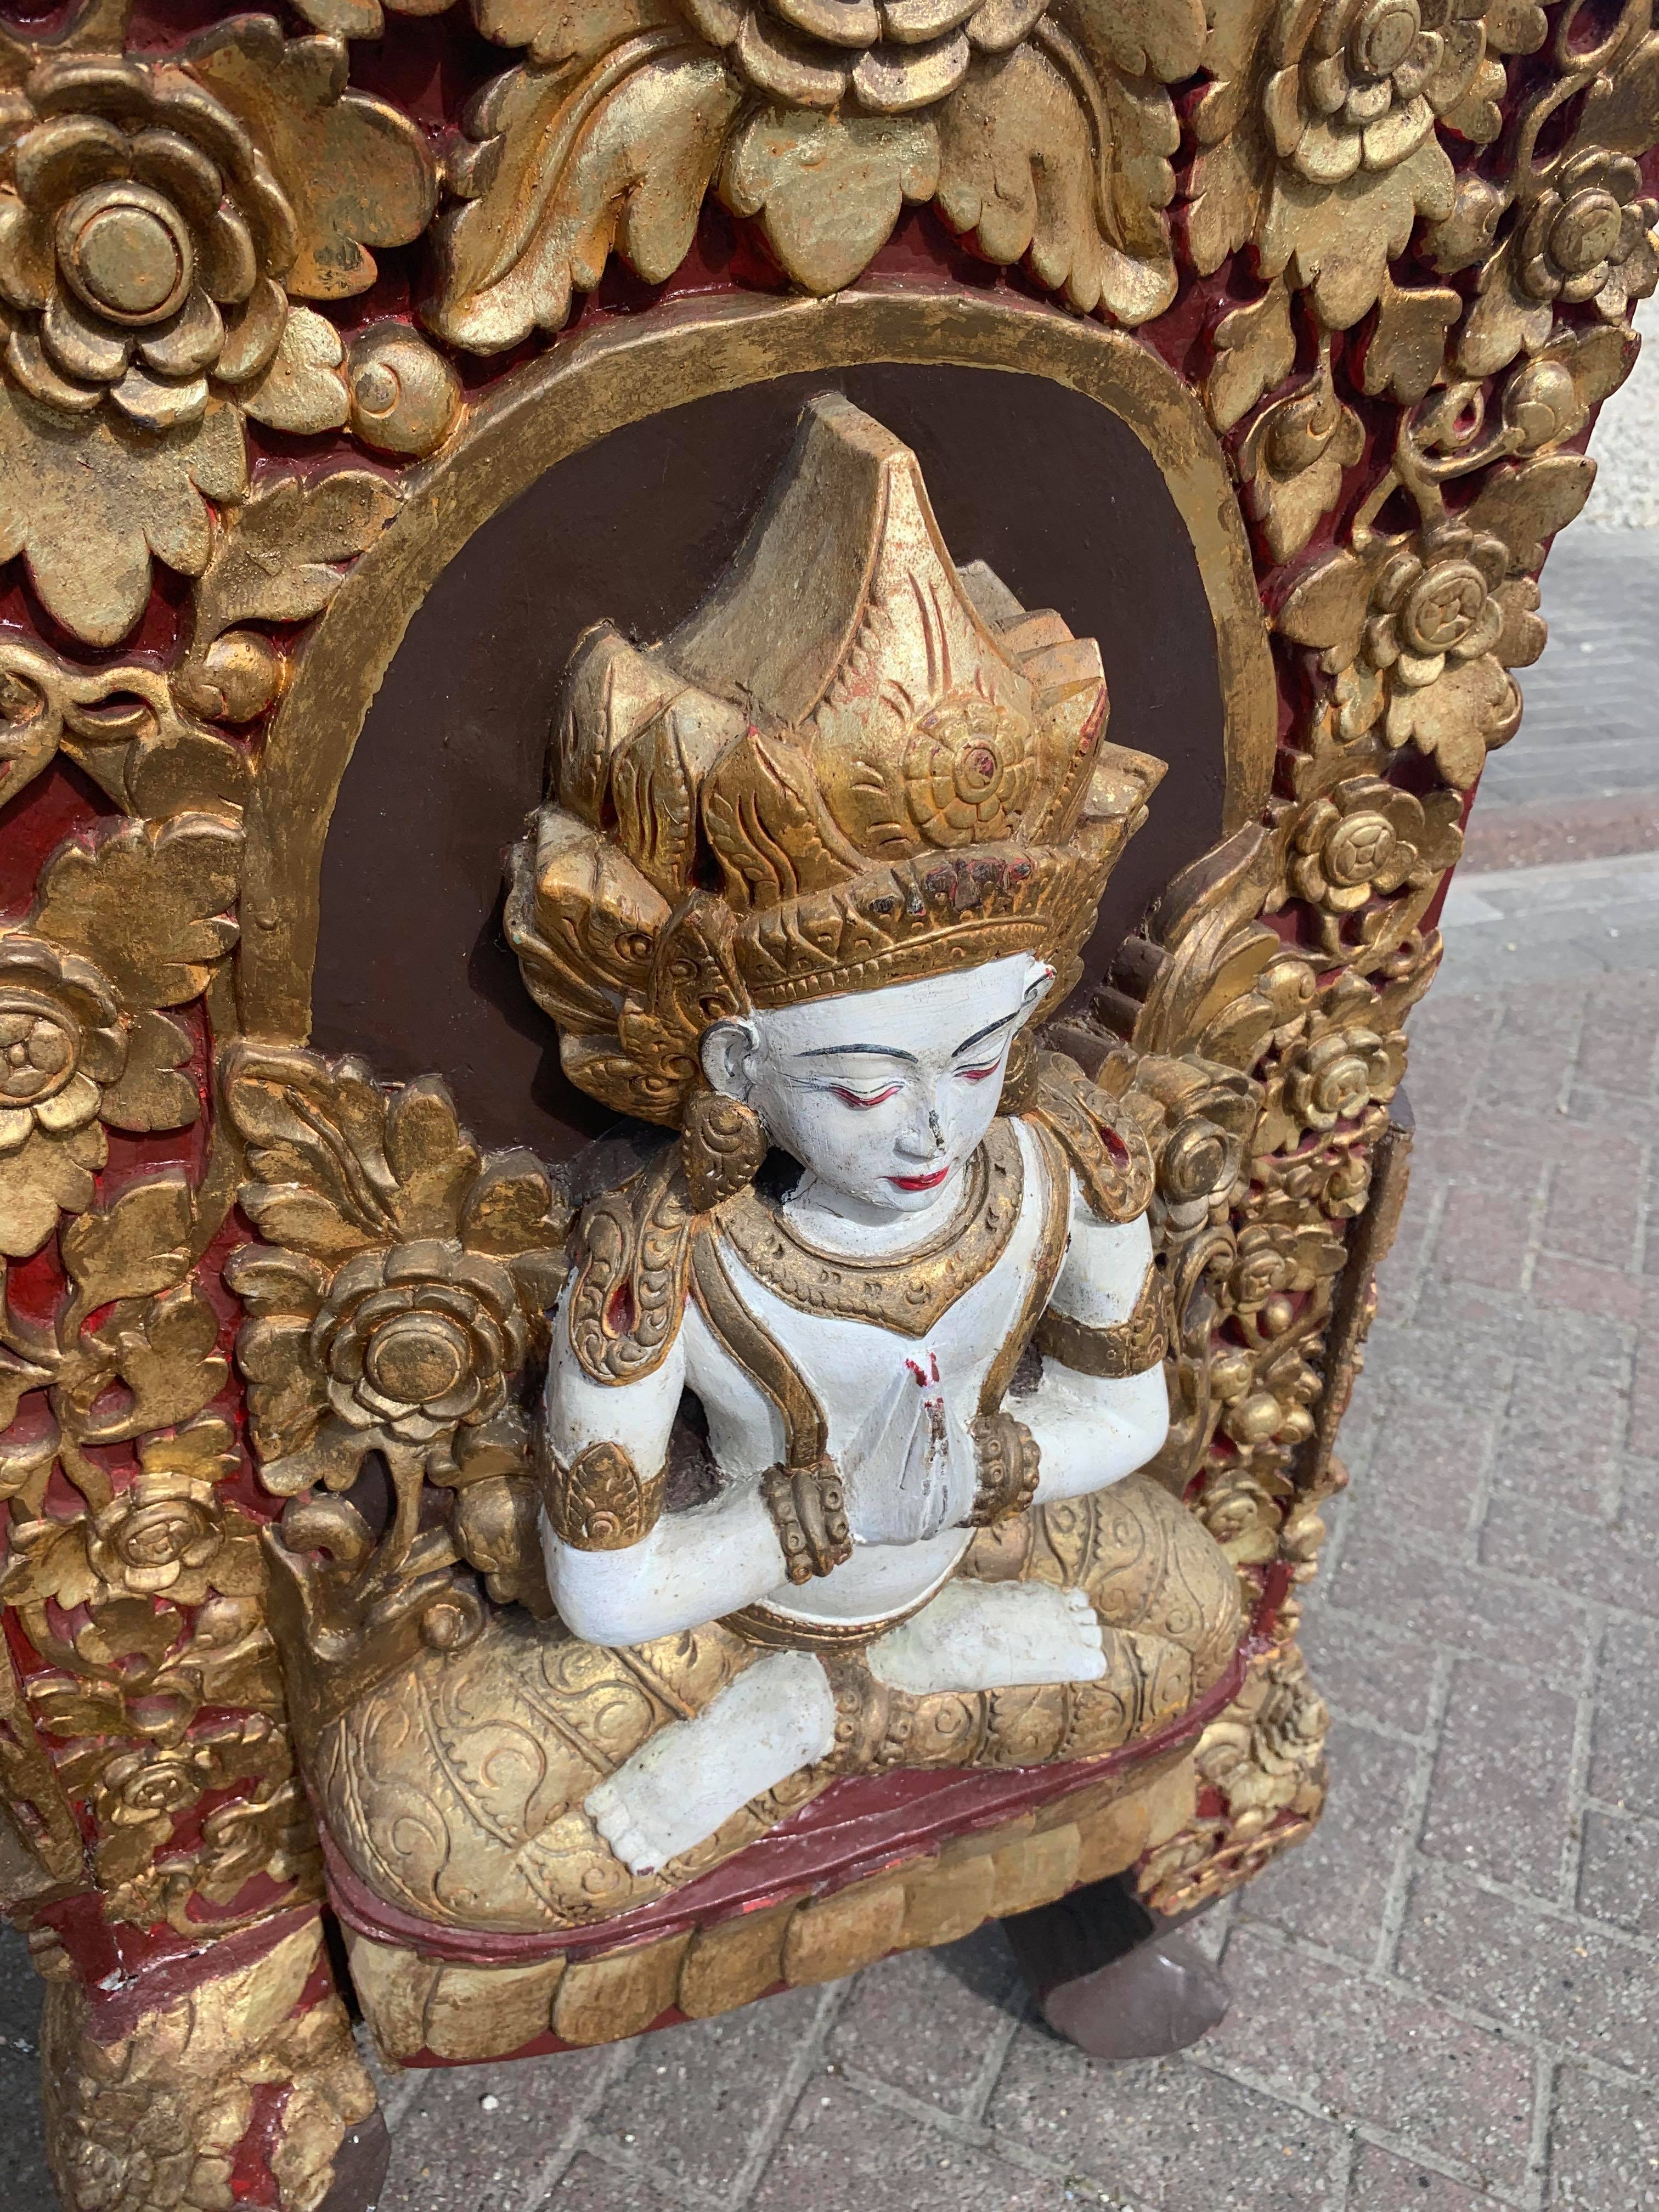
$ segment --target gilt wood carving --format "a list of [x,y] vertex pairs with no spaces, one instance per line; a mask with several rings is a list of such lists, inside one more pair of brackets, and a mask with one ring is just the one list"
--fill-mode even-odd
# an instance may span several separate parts
[[[1437,907],[1486,751],[1514,734],[1546,545],[1589,494],[1588,426],[1635,358],[1631,308],[1653,291],[1659,48],[1647,0],[1253,0],[807,7],[764,0],[544,9],[528,0],[385,12],[377,0],[308,0],[287,18],[98,1],[0,35],[1,611],[0,1248],[9,1261],[0,1362],[6,1652],[0,1671],[0,1881],[51,1979],[53,2160],[66,2204],[152,2207],[321,2203],[339,2142],[369,2108],[317,1934],[324,1852],[297,1767],[366,1682],[465,1668],[485,1622],[506,1621],[531,1668],[546,1609],[532,1416],[574,1207],[535,1157],[471,1144],[440,1073],[406,1085],[306,1048],[322,838],[365,708],[425,590],[483,520],[561,459],[664,404],[799,370],[952,360],[1070,385],[1120,416],[1157,459],[1200,562],[1228,709],[1225,830],[1042,1034],[1150,1165],[1172,1425],[1150,1473],[1230,1561],[1249,1627],[1246,1677],[1174,1764],[1068,1791],[842,1888],[775,1887],[769,1911],[674,1929],[617,1959],[586,1938],[528,1969],[423,1946],[394,1919],[353,1935],[353,1975],[390,2048],[443,2058],[483,2056],[465,2001],[489,1974],[520,1974],[514,2043],[596,2041],[951,1934],[1118,1867],[1169,1911],[1242,1881],[1318,1816],[1324,1712],[1295,1648],[1296,1586],[1314,1573],[1340,1419],[1401,1194],[1405,1019],[1434,975]],[[658,1469],[603,1465],[575,1487],[588,1538],[648,1523]],[[337,1491],[380,1465],[390,1509],[377,1528]]]

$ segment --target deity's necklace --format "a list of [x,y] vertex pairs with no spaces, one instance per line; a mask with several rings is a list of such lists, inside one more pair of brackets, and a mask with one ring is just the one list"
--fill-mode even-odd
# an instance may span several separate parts
[[1010,1121],[999,1118],[969,1164],[964,1195],[950,1220],[918,1246],[899,1255],[850,1255],[826,1250],[805,1238],[781,1209],[750,1188],[720,1210],[720,1233],[750,1274],[787,1303],[803,1311],[857,1320],[917,1338],[928,1333],[953,1304],[994,1268],[1007,1247],[1021,1213],[1024,1178],[1018,1139]]

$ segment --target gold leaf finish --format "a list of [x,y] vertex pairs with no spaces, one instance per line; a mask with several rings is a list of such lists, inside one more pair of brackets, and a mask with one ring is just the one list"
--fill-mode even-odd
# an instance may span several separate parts
[[[841,1775],[889,1766],[1021,1766],[1093,1756],[1143,1735],[1180,1713],[1227,1670],[1239,1624],[1232,1573],[1203,1530],[1160,1486],[1133,1478],[1098,1496],[1016,1516],[977,1536],[965,1571],[1000,1581],[1025,1576],[1085,1589],[1103,1620],[1109,1670],[1101,1681],[1006,1692],[913,1697],[877,1683],[854,1646],[830,1661],[846,1726],[835,1752],[784,1792],[768,1792],[661,1874],[630,1875],[598,1833],[583,1801],[668,1718],[699,1711],[761,1655],[757,1643],[720,1623],[623,1651],[597,1647],[512,1613],[497,1613],[461,1648],[416,1644],[396,1674],[353,1662],[354,1692],[305,1698],[307,1771],[330,1807],[331,1831],[362,1881],[397,1909],[446,1926],[526,1931],[588,1927],[659,1896],[730,1857]],[[392,1845],[392,1807],[409,1822],[410,1849]],[[556,1733],[540,1717],[553,1710],[561,1716]]]
[[[316,1941],[320,1861],[292,1734],[390,1812],[348,1838],[362,1866],[441,1762],[386,1743],[471,1730],[547,1767],[542,1799],[444,1801],[501,1924],[586,1926],[586,1956],[492,1972],[355,1941],[357,1985],[388,2051],[468,2059],[555,2031],[596,2042],[922,1942],[1129,1867],[1157,1908],[1178,1911],[1243,1881],[1319,1815],[1325,1717],[1293,1638],[1340,1465],[1334,1449],[1404,1188],[1406,1023],[1440,956],[1426,920],[1460,852],[1463,799],[1518,715],[1517,671],[1542,648],[1536,569],[1591,488],[1583,435],[1636,357],[1631,312],[1659,283],[1644,161],[1659,135],[1659,49],[1646,0],[1590,10],[1523,0],[648,0],[302,3],[307,35],[242,14],[165,42],[118,0],[0,33],[0,552],[16,591],[0,649],[0,789],[18,853],[52,826],[0,930],[0,1488],[9,1656],[0,1666],[0,1882],[52,1975],[52,2154],[68,2203],[170,2212],[243,2186],[316,2212],[343,2133],[369,2109]],[[772,1630],[720,1624],[665,1659],[598,1664],[549,1620],[526,1414],[567,1267],[565,1200],[527,1154],[479,1152],[435,1077],[398,1085],[306,1050],[324,835],[362,718],[416,609],[475,531],[559,462],[674,403],[878,362],[1000,371],[1016,410],[1040,376],[1111,410],[1158,466],[1199,562],[1226,709],[1220,840],[1159,890],[1094,999],[1049,1025],[1009,1105],[1085,1161],[1107,1218],[1150,1205],[1168,1330],[1170,1439],[1110,1528],[1071,1508],[1042,1522],[1054,1557],[1117,1607],[1107,1704],[894,1715],[845,1672],[843,1769],[871,1772],[901,1737],[932,1764],[1025,1763],[1134,1738],[1219,1662],[1146,1588],[1146,1559],[1225,1558],[1206,1617],[1254,1621],[1257,1663],[1197,1752],[860,1883],[605,1959],[591,1924],[635,1900],[579,1806],[652,1717],[705,1701]],[[752,1181],[755,1133],[698,1113],[694,1034],[653,994],[649,957],[710,859],[751,915],[836,901],[874,864],[954,869],[986,830],[1031,830],[1077,671],[1031,665],[983,616],[985,696],[871,781],[856,772],[858,720],[764,736],[687,668],[615,654],[629,741],[575,766],[529,901],[596,1088],[694,1125],[623,1204],[588,1211],[573,1305],[594,1377],[646,1371],[693,1273],[691,1224]],[[109,2019],[51,1927],[73,1911],[189,1955],[189,1990]],[[664,1507],[667,1470],[583,1469],[568,1520],[605,1541]],[[1049,1572],[1019,1511],[975,1538],[973,1572]],[[799,879],[769,883],[742,826],[763,800]],[[1024,1468],[1014,1412],[983,1445],[1006,1504]],[[540,1720],[550,1663],[582,1724],[551,1753]],[[690,947],[705,981],[749,989],[719,933]],[[375,1873],[441,1916],[418,1852]],[[769,1802],[714,1839],[710,1864],[793,1808]],[[224,1263],[239,1190],[262,1239]],[[233,1342],[251,1401],[252,1453],[239,1441]]]
[[249,2127],[258,2089],[275,2078],[289,2086],[276,2132],[273,2163],[283,2181],[283,2203],[295,2212],[317,2212],[331,2179],[333,2157],[349,2127],[374,2110],[374,2087],[356,2055],[344,2007],[335,1997],[307,2006],[303,1994],[322,1948],[321,1924],[314,1918],[283,1936],[254,1963],[222,1972],[187,1995],[145,2010],[118,2033],[99,2032],[97,2016],[77,1990],[58,1981],[48,1988],[44,2039],[52,2172],[63,2204],[79,2212],[116,2203],[134,2212],[167,2212],[229,2202],[238,2145]]

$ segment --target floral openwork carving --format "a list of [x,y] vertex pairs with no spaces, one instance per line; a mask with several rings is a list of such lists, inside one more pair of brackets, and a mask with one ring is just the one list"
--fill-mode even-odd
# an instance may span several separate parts
[[[439,462],[623,318],[725,317],[761,376],[779,324],[913,289],[938,358],[970,358],[981,293],[1039,324],[1112,325],[1199,395],[1249,531],[1284,708],[1272,798],[1163,890],[1100,988],[1067,1006],[1040,1040],[1148,1161],[1173,1426],[1153,1470],[1224,1553],[1257,1638],[1248,1680],[1197,1747],[1198,1796],[1102,1832],[1079,1810],[1068,1867],[1128,1867],[1171,1910],[1242,1881],[1318,1815],[1324,1714],[1295,1650],[1296,1588],[1315,1571],[1338,1429],[1402,1191],[1407,1023],[1440,957],[1434,918],[1486,757],[1517,726],[1519,671],[1542,649],[1536,574],[1589,493],[1584,434],[1636,358],[1631,311],[1659,285],[1659,43],[1647,0],[615,0],[300,1],[297,21],[241,12],[169,41],[118,0],[87,0],[50,28],[0,33],[0,761],[9,873],[0,938],[0,1480],[8,1651],[0,1663],[0,1870],[56,1989],[61,2185],[75,2206],[209,2203],[244,2169],[311,2212],[365,2098],[313,1941],[322,1870],[277,1647],[325,1655],[347,1691],[421,1655],[464,1654],[501,1607],[546,1617],[528,1415],[567,1257],[568,1198],[528,1154],[481,1152],[438,1076],[400,1085],[304,1048],[302,1023],[245,1034],[239,963],[285,922],[249,853],[270,850],[266,739],[354,564],[372,547],[417,566]],[[926,729],[889,781],[832,793],[835,834],[856,842],[889,818],[947,853],[1029,806],[1035,757],[1006,715]],[[110,2028],[76,1943],[89,1927],[144,1973],[237,1944],[235,1973]],[[705,1969],[639,1953],[626,2005],[590,2012],[574,1966],[559,2016],[592,2039],[643,2027]],[[929,1924],[912,1892],[832,1942],[805,1909],[764,1961],[772,1979]],[[656,1469],[568,1468],[573,1527],[633,1529],[661,1509]],[[694,1206],[717,1205],[753,1175],[752,1133],[712,1115],[686,1158]],[[358,1973],[443,2038],[443,1974],[363,1948]],[[605,1000],[582,1036],[612,1038],[644,954],[618,927],[583,972]],[[122,2100],[163,2046],[198,2071],[140,2142]],[[665,1028],[616,1079],[683,1098],[694,1070]],[[634,895],[653,930],[684,887],[673,851],[641,844]],[[416,112],[393,64],[416,31],[447,58]],[[273,2067],[296,2086],[275,2136],[254,2112]],[[956,1875],[980,1917],[1018,1888]]]

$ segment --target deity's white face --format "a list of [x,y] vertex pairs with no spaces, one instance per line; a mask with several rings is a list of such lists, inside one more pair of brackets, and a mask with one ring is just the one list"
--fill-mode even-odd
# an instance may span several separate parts
[[773,1142],[796,1158],[830,1191],[878,1218],[926,1212],[949,1196],[997,1113],[1010,1045],[1046,990],[1054,971],[1030,956],[1021,955],[873,991],[842,995],[714,1024],[702,1042],[704,1071],[715,1091],[743,1100],[759,1115]]

